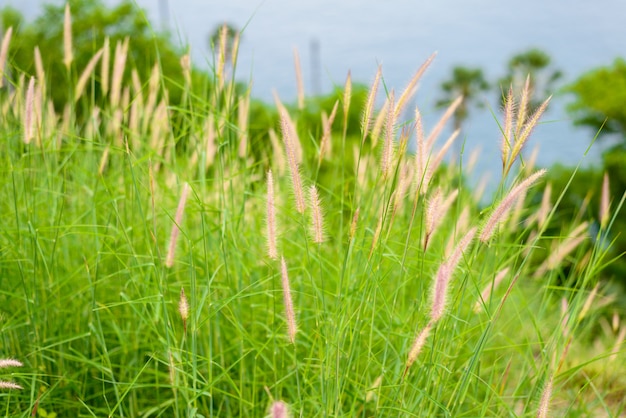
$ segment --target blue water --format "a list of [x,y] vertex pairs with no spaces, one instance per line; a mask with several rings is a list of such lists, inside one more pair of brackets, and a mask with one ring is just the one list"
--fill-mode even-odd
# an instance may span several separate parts
[[[529,0],[514,2],[495,0],[382,1],[378,0],[307,0],[299,1],[277,0],[137,0],[138,5],[146,9],[155,26],[169,28],[178,42],[191,45],[194,62],[202,65],[211,60],[207,41],[209,33],[223,21],[244,29],[237,74],[240,80],[253,79],[253,96],[269,101],[274,88],[286,102],[295,100],[295,77],[293,67],[293,49],[299,50],[305,77],[305,88],[309,94],[317,83],[312,77],[310,46],[313,39],[320,44],[321,73],[319,78],[321,92],[329,92],[334,85],[342,85],[349,69],[354,80],[369,84],[380,62],[388,88],[401,90],[421,63],[434,51],[439,52],[435,62],[422,81],[416,102],[426,116],[426,127],[434,122],[438,113],[432,108],[439,95],[438,87],[456,64],[482,68],[491,81],[504,75],[507,60],[514,54],[537,46],[551,55],[554,65],[565,73],[565,81],[572,81],[584,72],[597,66],[610,65],[615,58],[624,54],[626,3],[622,0],[606,0],[595,2],[584,0],[557,1]],[[530,141],[529,147],[540,146],[538,164],[546,166],[556,162],[573,165],[580,161],[594,133],[584,128],[574,128],[564,110],[568,97],[557,97]],[[491,182],[497,182],[500,164],[498,127],[489,110],[477,110],[464,127],[463,138],[468,149],[482,148],[478,173],[491,173]],[[10,4],[22,10],[30,17],[35,16],[43,0],[1,0],[0,4]],[[586,165],[597,163],[602,149],[594,146],[582,162]],[[498,113],[495,93],[489,93],[483,100]]]

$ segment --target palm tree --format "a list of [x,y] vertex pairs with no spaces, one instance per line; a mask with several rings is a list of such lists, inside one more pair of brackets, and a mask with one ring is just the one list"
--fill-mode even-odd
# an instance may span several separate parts
[[444,97],[435,104],[439,107],[447,106],[454,100],[462,95],[463,100],[457,109],[454,116],[454,128],[459,129],[464,121],[468,118],[469,112],[469,106],[472,104],[479,108],[484,107],[484,103],[479,97],[480,93],[489,90],[490,86],[484,77],[482,70],[456,66],[453,69],[451,78],[440,85],[444,93]]

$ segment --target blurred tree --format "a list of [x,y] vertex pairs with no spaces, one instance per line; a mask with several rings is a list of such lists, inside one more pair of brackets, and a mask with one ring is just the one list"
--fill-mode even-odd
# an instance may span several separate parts
[[226,62],[231,61],[234,51],[235,43],[236,38],[240,35],[240,31],[233,25],[228,23],[225,23],[215,28],[210,34],[209,39],[209,47],[215,49],[215,51],[218,51],[220,44],[220,39],[223,30],[227,31],[226,32],[226,45],[225,58]]
[[528,76],[531,95],[529,99],[529,114],[533,114],[543,101],[555,91],[556,83],[561,79],[563,75],[561,71],[551,66],[551,59],[549,55],[538,49],[531,49],[516,55],[511,58],[508,63],[507,68],[508,73],[499,80],[500,92],[500,100],[503,101],[510,86],[513,86],[514,92],[519,92],[523,87]]
[[463,100],[457,109],[454,116],[454,128],[459,129],[464,121],[468,118],[469,112],[469,105],[472,104],[480,108],[484,107],[484,102],[478,98],[481,92],[487,91],[490,87],[489,83],[485,79],[482,70],[457,66],[453,68],[452,77],[448,80],[442,83],[441,86],[445,96],[435,104],[439,107],[447,106],[459,96],[463,96]]
[[[574,102],[568,105],[568,111],[572,116],[576,125],[588,126],[601,134],[607,134],[618,133],[626,140],[626,61],[617,58],[611,67],[603,67],[592,70],[578,78],[575,82],[565,87],[565,91],[573,94],[575,98]],[[626,149],[626,141],[622,140],[620,144]]]
[[[159,63],[172,103],[178,103],[183,94],[184,82],[180,59],[184,52],[172,44],[167,34],[155,33],[143,12],[130,0],[124,0],[113,8],[106,7],[101,0],[69,0],[72,18],[73,50],[74,54],[73,73],[69,76],[63,64],[63,36],[64,6],[45,5],[43,14],[32,23],[27,23],[19,12],[8,7],[0,9],[0,19],[1,27],[14,27],[14,35],[10,45],[9,60],[12,66],[28,73],[35,75],[34,47],[38,46],[41,53],[49,90],[55,105],[60,106],[66,102],[77,77],[92,57],[104,44],[105,37],[109,36],[112,53],[117,42],[122,42],[126,37],[130,38],[127,62],[127,67],[136,68],[142,81],[147,81],[155,62]],[[193,76],[198,86],[207,84],[198,81],[208,81],[208,75],[193,69]],[[130,81],[130,71],[125,71],[125,82]],[[99,96],[98,83],[96,83],[95,97]]]

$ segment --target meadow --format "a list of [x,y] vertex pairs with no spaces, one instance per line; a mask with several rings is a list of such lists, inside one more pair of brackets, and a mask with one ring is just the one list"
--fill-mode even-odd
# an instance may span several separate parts
[[[45,67],[37,66],[34,76],[11,66],[6,44],[16,41],[7,29],[0,55],[0,159],[0,273],[1,403],[5,416],[65,417],[376,416],[520,416],[617,417],[626,415],[626,324],[602,270],[610,263],[610,230],[626,196],[611,196],[604,185],[600,219],[586,219],[584,207],[571,220],[558,215],[558,206],[568,190],[552,190],[525,147],[550,99],[530,115],[527,90],[511,91],[493,124],[494,147],[502,148],[502,175],[491,205],[481,205],[481,192],[466,186],[475,158],[465,155],[462,132],[450,132],[449,122],[462,97],[452,103],[434,126],[422,126],[420,109],[407,109],[434,55],[399,89],[385,85],[382,69],[376,71],[365,103],[354,103],[349,75],[331,114],[320,112],[321,130],[313,130],[298,117],[308,102],[300,88],[297,105],[275,104],[279,122],[262,136],[251,136],[250,92],[235,85],[236,54],[226,54],[225,31],[216,53],[212,84],[200,96],[193,92],[189,55],[180,60],[187,93],[180,103],[171,104],[158,61],[149,79],[141,80],[126,58],[129,41],[99,45],[85,69],[73,66],[70,29],[65,32],[65,68],[73,88],[61,109],[52,105]],[[350,108],[362,105],[359,137],[348,135]]]

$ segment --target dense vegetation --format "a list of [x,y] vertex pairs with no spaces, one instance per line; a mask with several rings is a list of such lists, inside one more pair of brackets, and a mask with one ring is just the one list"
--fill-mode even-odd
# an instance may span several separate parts
[[[560,174],[568,183],[545,188],[546,172],[518,156],[549,102],[531,106],[529,89],[505,94],[501,127],[494,122],[494,132],[501,132],[502,178],[491,206],[480,207],[480,196],[464,182],[472,167],[462,165],[456,155],[443,163],[459,133],[440,139],[463,101],[451,97],[436,126],[423,126],[418,108],[410,122],[399,121],[430,61],[425,62],[404,90],[389,89],[381,109],[374,108],[381,72],[368,90],[355,87],[348,76],[344,89],[324,98],[306,99],[292,108],[277,101],[275,110],[251,101],[247,87],[237,85],[224,69],[235,65],[236,53],[226,53],[228,30],[217,43],[214,72],[196,77],[183,51],[168,68],[165,53],[146,65],[127,58],[134,47],[124,39],[93,41],[91,56],[73,60],[68,7],[59,68],[49,65],[38,71],[22,66],[12,44],[25,42],[18,30],[8,29],[0,54],[0,155],[4,168],[0,172],[0,286],[2,397],[6,415],[21,416],[282,416],[287,408],[293,416],[621,416],[626,409],[624,310],[617,305],[607,270],[616,255],[612,245],[625,195],[612,179],[574,213],[561,212],[562,205],[582,192],[577,173]],[[55,96],[52,82],[66,80],[67,94]],[[583,185],[604,184],[602,175]],[[414,142],[416,154],[406,152],[409,141]],[[181,89],[176,99],[169,89]]]

